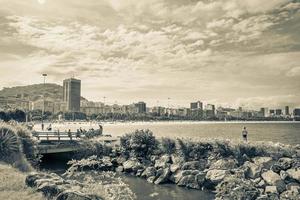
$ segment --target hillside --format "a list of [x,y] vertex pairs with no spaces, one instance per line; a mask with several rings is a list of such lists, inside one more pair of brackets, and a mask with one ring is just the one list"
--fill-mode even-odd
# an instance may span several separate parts
[[[57,100],[62,100],[63,98],[63,87],[60,85],[49,83],[44,84],[37,84],[25,86],[19,86],[8,88],[3,88],[0,92],[0,96],[3,97],[17,97],[15,96],[22,97],[23,95],[23,98],[33,101],[40,99],[44,94],[46,99]],[[82,99],[84,99],[83,96]]]

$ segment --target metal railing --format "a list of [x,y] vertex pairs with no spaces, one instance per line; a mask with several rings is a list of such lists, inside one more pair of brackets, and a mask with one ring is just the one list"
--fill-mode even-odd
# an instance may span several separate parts
[[54,132],[48,131],[46,132],[35,132],[34,135],[38,140],[43,141],[66,141],[79,140],[82,136],[81,132],[80,134],[79,134],[75,132],[64,132],[56,131],[58,132],[52,131]]

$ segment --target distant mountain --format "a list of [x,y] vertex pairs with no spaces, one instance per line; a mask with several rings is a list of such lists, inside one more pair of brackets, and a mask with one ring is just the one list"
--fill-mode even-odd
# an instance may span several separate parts
[[[0,97],[17,97],[27,99],[31,101],[34,101],[40,99],[45,95],[45,99],[61,101],[63,98],[63,88],[61,85],[49,83],[44,84],[37,84],[25,86],[19,86],[8,88],[3,88],[0,92]],[[84,100],[86,98],[80,97]]]

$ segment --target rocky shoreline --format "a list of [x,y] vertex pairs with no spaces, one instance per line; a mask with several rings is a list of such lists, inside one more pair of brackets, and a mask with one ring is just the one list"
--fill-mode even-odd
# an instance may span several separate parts
[[[153,152],[147,156],[138,156],[131,153],[114,150],[108,155],[100,156],[92,156],[88,158],[79,160],[74,160],[70,162],[71,166],[63,176],[58,178],[56,175],[46,180],[60,179],[62,184],[64,179],[71,180],[79,172],[88,172],[99,173],[105,171],[111,171],[119,173],[127,173],[144,179],[151,184],[175,184],[181,187],[185,187],[200,190],[207,190],[215,192],[215,199],[257,199],[261,200],[270,199],[280,199],[287,200],[300,199],[300,147],[287,145],[270,143],[266,144],[247,144],[243,143],[237,144],[232,144],[227,141],[219,142],[194,142],[192,147],[187,154],[182,152],[182,146],[171,153],[159,152]],[[27,186],[41,188],[37,183],[46,177],[36,174],[28,176]],[[68,199],[68,198],[59,198],[64,191],[57,190],[57,200]],[[81,195],[83,199],[100,199],[100,197],[94,197]],[[49,188],[44,190],[46,194]],[[58,184],[51,183],[53,186]],[[187,140],[184,144],[188,144]],[[69,195],[76,195],[72,193]]]

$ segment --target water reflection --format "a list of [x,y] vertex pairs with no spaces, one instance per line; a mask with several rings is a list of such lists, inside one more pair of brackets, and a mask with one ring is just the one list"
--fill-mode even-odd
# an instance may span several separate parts
[[136,195],[138,200],[180,200],[184,199],[191,200],[209,200],[214,199],[214,194],[211,193],[207,191],[202,191],[190,189],[183,188],[172,184],[156,185],[147,182],[146,180],[128,175],[129,176],[123,176],[123,181],[129,185],[131,189]]

